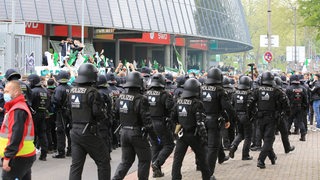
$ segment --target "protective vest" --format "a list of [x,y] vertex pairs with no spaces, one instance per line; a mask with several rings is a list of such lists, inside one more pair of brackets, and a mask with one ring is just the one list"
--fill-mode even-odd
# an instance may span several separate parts
[[38,111],[39,110],[45,111],[47,109],[48,99],[48,94],[45,89],[41,88],[43,87],[38,87],[34,89],[38,90],[37,91],[38,94],[39,92],[39,100],[38,98],[39,103],[37,109],[38,107]]
[[293,88],[292,90],[293,94],[291,95],[294,96],[290,98],[290,103],[291,101],[292,106],[297,107],[301,107],[302,103],[302,98],[303,88],[299,87],[297,88]]
[[88,103],[88,96],[89,92],[91,92],[98,93],[98,92],[95,88],[91,87],[73,87],[70,91],[71,115],[72,113],[72,122],[76,124],[86,124],[92,122],[93,122],[92,108]]
[[138,112],[137,112],[139,108],[135,108],[135,102],[139,97],[138,95],[128,94],[121,94],[119,97],[119,109],[120,119],[122,126],[142,126],[142,121],[139,121],[138,116]]
[[194,104],[193,100],[189,99],[180,99],[180,97],[177,101],[176,111],[178,112],[178,121],[181,125],[185,132],[186,131],[192,131],[195,129],[196,125],[196,119],[195,114],[192,110],[193,106],[192,105]]
[[161,117],[164,116],[165,110],[165,106],[161,101],[161,97],[163,94],[163,92],[154,90],[150,90],[146,92],[146,95],[148,99],[148,101],[150,105],[149,110],[150,108],[150,115],[153,116]]
[[266,86],[260,86],[258,90],[259,93],[258,108],[259,111],[275,111],[276,109],[275,88]]
[[248,95],[248,91],[244,90],[236,90],[234,96],[233,95],[234,101],[234,106],[235,110],[239,112],[239,111],[246,112],[247,110],[247,103]]
[[26,111],[28,115],[26,120],[24,124],[24,130],[22,139],[20,143],[18,152],[15,157],[28,157],[32,156],[36,154],[34,143],[34,128],[32,116],[30,111],[26,103],[22,101],[19,101],[13,105],[5,115],[3,123],[1,127],[0,134],[0,157],[4,157],[5,148],[6,148],[9,143],[10,145],[10,139],[12,135],[12,131],[14,120],[14,110],[19,109]]
[[221,89],[218,87],[210,85],[203,85],[205,86],[201,86],[202,93],[201,94],[201,99],[204,105],[205,112],[208,114],[219,114],[221,111],[220,101],[218,95],[218,91],[222,89],[221,87]]

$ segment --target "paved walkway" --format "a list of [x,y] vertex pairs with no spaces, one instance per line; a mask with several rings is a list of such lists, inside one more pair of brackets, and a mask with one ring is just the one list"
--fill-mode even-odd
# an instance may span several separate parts
[[[250,152],[250,154],[254,159],[251,161],[241,161],[242,142],[235,154],[235,158],[228,161],[222,164],[217,164],[215,172],[215,177],[219,180],[286,180],[320,180],[320,131],[313,131],[309,130],[306,137],[307,141],[303,142],[299,141],[300,135],[290,135],[289,137],[291,144],[295,146],[295,151],[285,154],[280,135],[276,135],[276,140],[274,144],[274,149],[278,158],[275,165],[271,165],[270,160],[266,159],[266,169],[261,169],[256,167],[259,152]],[[184,159],[182,170],[183,179],[190,180],[196,180],[201,179],[201,173],[196,170],[194,153],[189,149]],[[172,167],[173,155],[171,155],[166,162],[162,169],[166,176],[156,179],[163,180],[171,179],[171,169]],[[130,180],[137,179],[137,173],[136,171],[126,176],[125,180]],[[152,173],[150,173],[150,179],[152,179]]]

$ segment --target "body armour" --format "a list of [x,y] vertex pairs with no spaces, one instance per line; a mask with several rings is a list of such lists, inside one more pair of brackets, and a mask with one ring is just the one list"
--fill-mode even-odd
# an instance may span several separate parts
[[237,112],[246,112],[247,110],[248,94],[249,96],[250,91],[248,90],[236,90],[233,97],[234,107]]
[[267,86],[260,86],[258,89],[259,94],[258,109],[260,111],[275,111],[276,109],[275,89],[275,88]]
[[142,95],[138,94],[121,94],[119,97],[117,106],[119,109],[120,119],[122,126],[130,126],[143,127],[142,122],[138,117],[137,115],[139,107],[135,107],[136,105],[135,101],[136,102]]
[[[40,98],[36,100],[33,100],[33,103],[37,102],[35,103],[37,104],[32,104],[32,105],[35,111],[36,110],[40,110],[44,111],[46,110],[49,103],[48,94],[46,90],[44,88],[40,87],[36,87],[31,90],[38,95],[34,96]],[[35,109],[36,108],[38,109]]]
[[180,123],[184,130],[185,131],[191,131],[195,129],[196,127],[196,119],[195,115],[192,111],[192,106],[194,102],[193,101],[195,100],[187,99],[180,99],[180,97],[177,101],[177,106],[176,106],[178,114],[178,119],[179,125]]
[[202,87],[201,85],[201,92],[202,90],[200,97],[204,105],[205,112],[208,114],[219,114],[221,111],[220,103],[217,103],[217,101],[221,101],[219,99],[219,92],[223,91],[223,88],[218,86],[207,85],[203,85]]
[[86,124],[92,122],[93,122],[92,108],[88,103],[88,94],[91,93],[97,93],[98,96],[100,96],[98,93],[97,89],[96,89],[92,87],[73,87],[70,91],[70,95],[71,107],[72,117],[73,123],[78,124]]
[[162,96],[165,92],[157,90],[150,90],[146,92],[146,95],[148,99],[148,101],[150,105],[150,115],[154,117],[160,117],[164,116],[165,111],[165,107],[163,103],[161,102],[161,98]]

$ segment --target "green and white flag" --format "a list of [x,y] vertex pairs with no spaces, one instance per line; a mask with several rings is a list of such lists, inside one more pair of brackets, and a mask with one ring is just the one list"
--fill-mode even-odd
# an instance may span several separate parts
[[181,74],[185,74],[184,68],[182,60],[182,57],[177,50],[175,46],[173,46],[176,54],[177,60],[179,67],[179,73]]

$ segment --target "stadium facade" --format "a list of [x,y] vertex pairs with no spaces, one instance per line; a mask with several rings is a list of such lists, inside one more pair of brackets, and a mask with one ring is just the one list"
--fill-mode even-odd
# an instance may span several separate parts
[[175,48],[180,53],[185,64],[197,64],[205,68],[208,64],[207,59],[209,54],[219,54],[248,51],[252,48],[249,32],[242,6],[241,0],[0,0],[0,21],[10,22],[12,19],[12,9],[15,10],[15,22],[25,22],[26,26],[26,33],[42,35],[43,51],[50,47],[50,40],[55,40],[59,41],[66,37],[81,38],[81,25],[84,24],[84,31],[85,42],[93,45],[97,52],[104,48],[107,55],[117,61],[120,59],[137,59],[144,58],[157,59],[165,66],[171,66],[175,64]]

